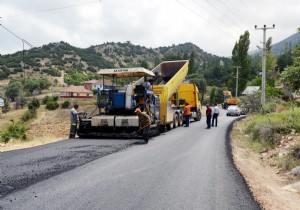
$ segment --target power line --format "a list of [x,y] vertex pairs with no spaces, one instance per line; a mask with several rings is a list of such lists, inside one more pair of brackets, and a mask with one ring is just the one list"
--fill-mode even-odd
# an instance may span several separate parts
[[30,43],[24,39],[20,37],[14,33],[6,27],[1,24],[0,25],[1,26],[12,34],[19,39],[24,43],[26,43],[29,47],[34,48],[34,46]]
[[13,32],[1,24],[0,25],[1,26],[16,37],[22,41],[23,46],[22,57],[22,61],[24,76],[24,81],[25,79],[25,75],[26,77],[25,72],[25,67],[24,52],[24,43],[26,43],[29,47],[33,48],[34,46],[24,39],[21,38]]
[[101,3],[101,0],[97,0],[99,1],[94,1],[78,4],[77,4],[66,6],[54,8],[52,8],[41,10],[32,11],[20,14],[7,16],[5,17],[1,17],[4,18],[8,18],[17,17],[21,16],[34,14],[39,13],[50,12],[52,11],[65,9],[69,8],[76,7],[89,4]]
[[[215,13],[211,11],[207,8],[207,9],[203,7],[204,11],[208,13],[217,20],[224,24],[225,25],[227,25],[230,30],[235,33],[241,33],[238,31],[234,31],[236,30],[232,29],[232,24],[225,21],[227,19],[219,18],[219,17],[215,15]],[[198,6],[202,7],[204,5],[201,5],[198,1],[194,0],[193,0]],[[223,15],[222,12],[221,15]],[[213,8],[216,10],[214,7]]]
[[[247,8],[247,11],[251,11],[249,12],[253,14],[250,16],[251,18],[255,17],[259,19],[259,20],[263,22],[263,21],[257,13],[253,10],[252,9],[252,8],[247,5],[246,4],[245,2],[241,0],[242,1],[237,1],[240,2]],[[260,3],[259,1],[258,3]],[[263,14],[262,12],[261,14]]]
[[[199,17],[206,22],[209,23],[210,21],[205,18],[201,15],[200,16],[199,12],[195,12],[195,11],[184,4],[178,0],[175,1],[181,5],[181,6],[195,14],[195,15]],[[230,37],[233,38],[233,36],[227,31],[223,30],[223,28],[220,28],[212,24],[208,24],[208,26],[212,27],[217,28],[217,29],[222,31]]]
[[[233,20],[231,18],[221,11],[215,6],[213,5],[215,4],[213,4],[208,1],[205,1],[213,8],[223,16],[225,17],[233,23],[233,24],[238,26],[239,27],[241,26]],[[241,28],[242,30],[244,29],[242,28]]]
[[[226,3],[222,2],[222,0],[220,2],[227,10],[232,11],[228,14],[233,14],[237,19],[242,20],[243,20],[242,23],[243,21],[242,25],[246,27],[248,30],[252,29],[248,26],[247,22],[249,22],[246,20],[250,19],[252,22],[253,17],[249,16],[251,18],[245,19],[245,15],[247,15],[247,13],[243,12],[243,16],[237,14],[239,13],[236,11],[242,11],[240,10],[242,9],[238,8],[233,9],[233,6],[236,4],[231,4],[230,6],[226,5],[228,4],[228,0]],[[256,41],[260,42],[260,39],[254,34],[252,35]],[[245,5],[246,7],[248,6],[246,5]]]

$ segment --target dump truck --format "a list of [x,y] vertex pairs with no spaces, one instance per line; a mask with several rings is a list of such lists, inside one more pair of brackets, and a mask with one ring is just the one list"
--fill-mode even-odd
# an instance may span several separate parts
[[[171,97],[171,99],[173,106],[179,107],[183,110],[185,103],[188,103],[191,107],[191,119],[194,119],[194,121],[200,121],[201,119],[201,103],[199,99],[199,91],[196,85],[194,84],[182,83],[184,84],[180,84],[180,85],[177,92]],[[184,122],[185,118],[183,118],[183,123],[186,123]],[[177,97],[180,100],[176,100]]]
[[225,109],[227,109],[229,105],[237,105],[240,101],[240,99],[238,98],[232,97],[231,91],[227,90],[224,90],[223,93],[224,98],[223,107]]
[[[137,107],[149,115],[152,123],[150,127],[150,136],[157,135],[165,131],[183,124],[183,108],[178,101],[184,97],[187,101],[195,104],[195,113],[193,117],[198,120],[201,115],[199,117],[200,109],[197,95],[199,90],[194,87],[182,84],[188,72],[188,60],[180,60],[178,61],[165,61],[161,63],[151,71],[142,68],[120,69],[102,69],[98,72],[100,75],[112,77],[113,79],[127,77],[141,77],[135,83],[128,84],[125,91],[114,90],[107,90],[99,91],[97,99],[97,104],[100,111],[95,115],[81,117],[79,121],[79,126],[77,134],[81,137],[89,136],[106,137],[126,137],[134,138],[139,137],[136,132],[139,128],[139,124],[138,117],[134,115],[134,111]],[[193,95],[188,97],[189,93]]]
[[[165,61],[161,63],[152,70],[155,76],[149,77],[149,81],[152,85],[151,87],[153,91],[154,95],[158,96],[160,101],[160,105],[159,116],[160,119],[158,123],[160,132],[164,132],[165,129],[170,130],[174,128],[182,125],[183,121],[183,114],[182,107],[173,105],[179,103],[179,99],[177,96],[176,101],[172,101],[172,96],[178,92],[178,88],[184,81],[188,71],[188,60],[180,60],[178,61]],[[144,81],[141,79],[137,81],[137,84],[140,84]]]

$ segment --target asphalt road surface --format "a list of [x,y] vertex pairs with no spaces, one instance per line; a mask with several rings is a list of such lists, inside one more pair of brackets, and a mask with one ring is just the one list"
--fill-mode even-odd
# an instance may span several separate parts
[[46,209],[118,209],[126,210],[141,209],[167,209],[171,210],[182,209],[240,209],[261,209],[247,188],[243,178],[233,165],[227,131],[237,117],[227,117],[222,109],[218,127],[206,129],[205,116],[198,122],[192,122],[188,128],[184,127],[177,128],[161,135],[151,139],[148,144],[142,144],[137,140],[117,140],[79,139],[71,141],[64,141],[35,148],[3,153],[1,157],[1,178],[2,184],[1,191],[2,195],[1,204],[3,209],[23,210]]

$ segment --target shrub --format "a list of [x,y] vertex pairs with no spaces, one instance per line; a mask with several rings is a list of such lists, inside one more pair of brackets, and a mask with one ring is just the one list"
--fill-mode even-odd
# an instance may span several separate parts
[[251,117],[245,126],[244,131],[246,134],[250,134],[252,141],[256,141],[269,144],[271,146],[278,144],[280,138],[278,137],[282,134],[286,134],[290,133],[292,129],[299,131],[300,129],[300,110],[296,110],[294,111],[285,111],[278,113],[274,113],[262,116],[260,115]]
[[69,100],[64,101],[61,105],[62,109],[63,107],[64,109],[69,108],[70,104],[71,104]]
[[292,152],[293,150],[293,156],[299,160],[300,162],[300,144],[298,144],[294,146]]
[[246,108],[246,110],[250,113],[260,113],[261,111],[261,98],[259,93],[254,93],[252,94],[251,94],[240,97],[241,103],[240,101],[240,106]]
[[52,97],[53,101],[58,101],[58,96],[54,96]]
[[48,102],[47,100],[46,107],[48,110],[56,110],[59,106],[60,105],[56,102],[58,101],[54,101],[50,100]]
[[33,99],[28,105],[28,109],[31,110],[36,109],[40,107],[40,103],[38,99]]
[[5,132],[1,135],[2,141],[6,143],[11,139],[17,139],[24,140],[28,140],[26,133],[29,129],[24,123],[17,123],[9,126],[6,132]]
[[285,169],[283,170],[289,171],[293,168],[299,165],[299,161],[293,156],[294,155],[290,153],[288,154],[287,155],[277,159],[278,165],[279,167]]
[[49,96],[45,96],[42,100],[42,103],[45,104],[49,101],[47,100],[50,100],[50,97]]
[[276,111],[277,105],[275,102],[270,102],[272,103],[268,103],[262,108],[264,108],[264,112],[267,113],[271,113]]
[[25,122],[26,122],[36,117],[37,115],[36,109],[33,109],[26,111],[22,117],[21,118],[22,121]]
[[49,69],[44,69],[41,71],[52,76],[56,77],[60,77],[61,76],[61,72],[59,70],[52,68],[47,68]]

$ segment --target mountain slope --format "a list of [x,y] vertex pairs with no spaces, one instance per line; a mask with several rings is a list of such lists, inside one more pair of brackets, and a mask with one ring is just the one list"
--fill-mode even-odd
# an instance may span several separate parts
[[[296,33],[279,42],[274,44],[272,44],[271,49],[272,54],[277,55],[281,55],[285,53],[285,50],[289,50],[293,49],[296,45],[300,43],[300,34],[298,33]],[[261,50],[255,50],[248,53],[252,56],[256,56],[256,55],[261,53]]]
[[279,55],[284,54],[284,51],[286,47],[286,45],[292,49],[296,46],[295,45],[300,43],[300,35],[299,33],[295,33],[287,38],[273,45],[272,44],[271,52],[276,55]]
[[187,43],[165,47],[161,47],[153,49],[131,44],[130,42],[122,43],[109,42],[84,49],[78,48],[64,42],[57,43],[51,43],[38,48],[34,48],[29,50],[24,51],[24,56],[22,51],[8,55],[4,55],[0,57],[0,79],[15,78],[22,77],[24,70],[34,76],[40,76],[44,74],[59,77],[59,71],[64,72],[68,74],[72,71],[80,72],[85,74],[92,73],[96,73],[98,69],[105,68],[136,67],[143,65],[150,69],[151,69],[161,62],[164,57],[170,55],[178,55],[179,58],[184,59],[189,59],[191,53],[194,52],[195,58],[195,62],[197,66],[202,66],[216,60],[221,60],[226,59],[205,52],[197,46],[191,43]]

